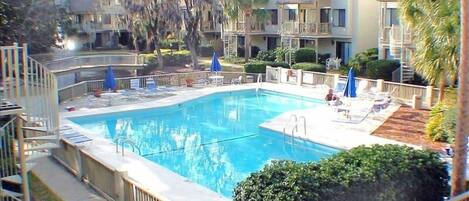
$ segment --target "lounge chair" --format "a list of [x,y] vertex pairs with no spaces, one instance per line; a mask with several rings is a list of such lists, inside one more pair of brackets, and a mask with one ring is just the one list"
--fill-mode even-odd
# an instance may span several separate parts
[[158,86],[154,79],[150,78],[147,78],[146,81],[147,86],[146,89],[152,91],[166,92],[170,91],[174,91],[174,89],[164,86]]
[[238,78],[235,78],[231,80],[231,84],[234,84],[232,85],[237,84],[241,84],[242,82],[242,80],[243,76],[239,76]]

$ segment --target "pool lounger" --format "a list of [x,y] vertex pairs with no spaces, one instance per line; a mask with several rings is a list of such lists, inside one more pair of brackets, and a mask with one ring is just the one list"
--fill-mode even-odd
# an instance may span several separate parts
[[75,144],[78,144],[82,143],[92,141],[92,139],[75,131],[71,130],[66,130],[69,131],[61,135],[63,138]]

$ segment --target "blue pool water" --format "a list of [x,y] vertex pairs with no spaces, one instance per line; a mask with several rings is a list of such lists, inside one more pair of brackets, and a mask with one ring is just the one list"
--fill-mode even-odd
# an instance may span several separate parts
[[298,109],[313,108],[323,103],[318,100],[261,90],[257,94],[254,90],[245,91],[221,93],[208,96],[185,103],[169,107],[82,117],[72,118],[72,121],[93,132],[102,134],[107,138],[114,139],[118,136],[131,136],[137,143],[141,150],[142,156],[175,172],[195,182],[205,186],[227,197],[231,197],[236,184],[246,178],[251,173],[259,170],[271,161],[285,159],[304,162],[309,161],[317,161],[322,158],[330,156],[339,151],[335,149],[306,141],[297,141],[292,147],[291,140],[284,141],[284,135],[259,128],[260,124],[279,115],[284,112]]

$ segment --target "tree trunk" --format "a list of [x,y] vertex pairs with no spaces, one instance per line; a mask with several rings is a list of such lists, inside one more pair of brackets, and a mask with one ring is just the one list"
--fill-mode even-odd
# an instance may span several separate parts
[[245,10],[244,11],[244,26],[245,44],[245,55],[244,55],[246,64],[248,62],[251,55],[251,34],[250,36],[251,31],[252,9],[247,9]]
[[194,69],[199,69],[198,61],[198,57],[196,47],[192,44],[190,45],[188,45],[188,47],[191,53],[192,65]]
[[442,71],[440,75],[439,84],[439,90],[440,88],[439,92],[438,101],[440,102],[444,101],[445,97],[446,80],[445,78],[446,78],[444,71]]
[[164,62],[163,57],[159,43],[155,38],[154,43],[154,44],[157,55],[158,66],[162,69],[164,69]]
[[461,56],[459,70],[459,80],[458,103],[458,113],[457,124],[454,148],[453,166],[451,178],[451,196],[455,196],[463,193],[466,189],[466,177],[467,149],[469,126],[469,50],[469,1],[465,0],[461,0],[461,50],[460,52]]

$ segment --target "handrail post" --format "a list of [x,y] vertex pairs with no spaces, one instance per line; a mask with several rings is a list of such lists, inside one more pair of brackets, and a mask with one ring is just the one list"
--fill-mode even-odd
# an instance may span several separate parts
[[298,86],[302,86],[303,80],[303,73],[302,69],[298,69],[297,72],[297,84]]
[[434,94],[433,93],[433,86],[426,86],[426,94],[425,92],[426,96],[425,95],[426,99],[425,102],[427,106],[427,107],[431,108],[433,103],[433,98]]
[[116,170],[115,172],[114,170],[114,188],[115,198],[113,198],[117,201],[125,201],[125,191],[124,178],[128,175],[127,171],[120,171]]
[[24,201],[28,201],[30,200],[30,196],[28,179],[28,175],[26,169],[26,162],[25,157],[24,142],[22,128],[23,127],[23,123],[21,118],[17,118],[16,121],[16,131],[18,139],[18,150],[20,157],[19,156],[20,162],[21,173],[22,181],[22,185],[23,199]]
[[383,92],[384,90],[384,80],[382,79],[378,79],[377,82],[377,88],[378,92]]

